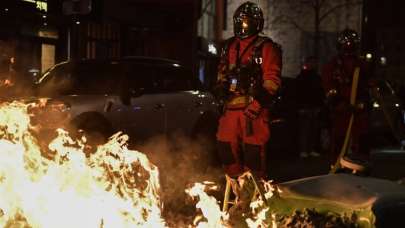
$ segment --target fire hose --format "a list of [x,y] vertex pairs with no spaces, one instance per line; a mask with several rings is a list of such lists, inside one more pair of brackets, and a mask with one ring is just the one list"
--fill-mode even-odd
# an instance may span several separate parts
[[[343,157],[344,157],[347,151],[349,143],[350,135],[351,135],[352,127],[354,119],[354,113],[352,113],[350,117],[349,123],[346,132],[343,144],[340,151],[339,155],[335,163],[332,167],[330,171],[331,174],[335,173],[340,166],[340,162]],[[351,91],[350,102],[351,105],[355,105],[356,101],[358,82],[359,78],[360,68],[356,67],[354,71]]]

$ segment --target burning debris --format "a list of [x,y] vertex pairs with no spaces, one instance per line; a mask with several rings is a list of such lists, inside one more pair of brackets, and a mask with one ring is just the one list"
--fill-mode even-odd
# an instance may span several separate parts
[[[293,189],[302,189],[298,183],[331,180],[338,181],[339,186],[349,180],[361,183],[355,177],[335,175],[331,178],[323,177],[276,185],[270,182],[260,181],[248,172],[235,179],[227,178],[228,192],[223,190],[224,186],[209,182],[196,183],[185,190],[190,197],[189,202],[176,202],[188,212],[183,215],[164,212],[158,168],[149,161],[146,155],[127,148],[128,136],[118,133],[112,136],[106,144],[100,145],[91,153],[86,153],[86,141],[84,137],[77,139],[71,138],[68,132],[62,129],[56,130],[56,136],[48,145],[45,152],[36,130],[30,125],[29,104],[14,102],[0,104],[0,195],[0,227],[39,227],[43,228],[66,227],[189,227],[205,227],[209,228],[226,227],[355,227],[362,223],[366,228],[376,221],[371,209],[369,197],[364,199],[364,203],[350,194],[347,202],[355,201],[354,207],[322,199],[317,200],[294,193]],[[379,184],[382,180],[368,181],[364,181],[364,189],[373,189],[373,186],[386,186],[386,192],[402,190],[397,186],[386,182]],[[234,197],[225,197],[225,203],[233,202],[230,208],[220,207],[224,192],[229,195],[231,189]],[[358,193],[358,188],[351,183],[346,188]],[[313,193],[315,188],[307,188]],[[325,189],[320,187],[317,191]]]
[[323,227],[328,228],[326,227],[333,228],[352,228],[359,227],[358,218],[355,213],[350,216],[346,215],[339,215],[341,214],[326,212],[328,213],[320,213],[314,209],[306,209],[303,211],[296,211],[290,216],[282,216],[278,219],[277,223],[278,223],[280,227]]
[[[1,214],[0,219],[0,226],[5,227],[168,227],[162,216],[163,205],[161,201],[158,169],[147,158],[144,154],[127,148],[128,137],[120,133],[114,134],[106,144],[98,146],[96,151],[90,155],[85,153],[86,139],[72,139],[67,131],[57,128],[57,135],[49,144],[45,152],[36,133],[39,131],[31,126],[29,113],[30,105],[14,102],[0,104],[0,167],[0,191],[3,197],[0,201]],[[228,227],[233,226],[229,221],[229,214],[221,211],[217,199],[208,195],[206,191],[218,190],[218,186],[213,183],[195,183],[193,187],[185,190],[191,197],[198,198],[197,208],[203,215],[195,217],[193,225],[183,225],[189,227]],[[256,220],[250,219],[249,224],[255,224]]]
[[98,147],[97,151],[90,157],[85,156],[84,150],[85,140],[76,141],[69,137],[68,133],[60,129],[57,136],[49,145],[49,150],[54,152],[53,160],[42,156],[38,141],[32,134],[26,105],[14,102],[0,105],[0,112],[0,175],[1,179],[0,186],[1,195],[0,206],[2,213],[0,220],[0,226],[5,227],[128,227],[165,227],[165,223],[161,216],[162,207],[159,196],[160,187],[157,167],[150,163],[144,154],[127,149],[126,145],[127,137],[119,133],[111,137],[109,142]]
[[265,181],[257,182],[254,177],[250,172],[247,172],[236,179],[227,178],[227,182],[232,185],[232,190],[234,194],[235,198],[231,200],[228,199],[229,203],[225,198],[225,203],[233,204],[232,205],[229,210],[221,210],[217,200],[213,197],[208,195],[207,192],[218,189],[219,187],[213,183],[209,182],[201,183],[197,183],[186,191],[190,196],[198,198],[199,200],[195,207],[200,211],[200,214],[196,216],[193,224],[199,227],[247,227],[251,228],[264,227],[277,227],[277,225],[274,221],[274,216],[270,213],[267,201],[273,194],[275,190],[270,183]]
[[218,188],[212,183],[209,182],[205,183],[195,183],[194,186],[185,191],[192,197],[198,197],[199,201],[196,205],[197,209],[201,210],[203,216],[197,216],[194,220],[193,224],[200,228],[211,227],[228,227],[227,223],[229,216],[227,213],[221,211],[217,201],[214,197],[210,196],[206,193],[206,188],[210,188],[210,184],[214,188]]

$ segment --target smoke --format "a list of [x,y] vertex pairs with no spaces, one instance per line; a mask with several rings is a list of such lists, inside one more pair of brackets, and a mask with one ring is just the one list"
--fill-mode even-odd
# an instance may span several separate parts
[[[129,148],[133,149],[145,154],[152,163],[158,167],[160,175],[161,190],[160,194],[164,207],[163,215],[169,223],[175,221],[174,227],[179,226],[179,221],[185,224],[191,224],[190,219],[193,219],[196,211],[195,206],[195,202],[191,201],[185,190],[197,182],[210,181],[221,184],[217,191],[212,193],[218,200],[222,200],[223,188],[221,188],[225,183],[225,176],[218,162],[215,147],[215,137],[210,138],[199,136],[192,137],[177,131],[169,136],[163,135],[157,135],[145,141],[135,138],[130,138],[129,143]],[[35,130],[34,134],[44,152],[43,156],[52,158],[53,154],[47,149],[49,143],[56,135],[55,128],[60,127],[64,128],[69,131],[73,138],[81,138],[81,134],[78,131],[76,124],[63,124],[65,117],[61,116],[63,112],[53,109],[59,107],[58,103],[52,103],[33,110],[35,112],[31,119]],[[89,118],[81,120],[82,123],[86,123],[86,135],[87,143],[85,149],[86,156],[90,156],[96,150],[96,146],[103,144],[106,139],[104,136],[91,134],[91,129],[100,131],[101,125],[99,121],[95,121],[97,116],[89,116]],[[110,133],[104,132],[108,135],[112,135],[115,132]]]
[[27,77],[10,69],[11,70],[6,70],[3,68],[7,67],[7,64],[1,63],[0,70],[0,100],[10,100],[21,97],[28,97],[34,95],[34,85],[32,81]]
[[44,97],[52,97],[71,92],[75,86],[74,81],[71,76],[67,71],[65,72],[56,65],[52,69],[52,71],[45,73],[46,77],[42,77],[39,72],[29,72],[23,67],[19,65],[13,64],[8,59],[0,58],[0,100],[11,101],[17,99],[37,96]]
[[[212,181],[216,183],[221,183],[225,181],[225,177],[220,166],[216,162],[215,145],[213,141],[206,138],[200,137],[193,138],[178,132],[168,137],[164,136],[157,136],[150,139],[141,145],[136,145],[136,150],[140,151],[146,154],[152,163],[154,163],[159,169],[162,193],[161,193],[165,206],[165,213],[169,220],[174,220],[179,221],[179,216],[182,215],[190,219],[191,213],[195,212],[195,205],[192,201],[191,203],[184,190],[195,182]],[[218,196],[222,194],[222,189],[219,188],[217,194]]]

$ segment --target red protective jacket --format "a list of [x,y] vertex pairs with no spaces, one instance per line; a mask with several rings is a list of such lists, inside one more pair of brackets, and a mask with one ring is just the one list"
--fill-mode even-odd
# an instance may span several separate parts
[[[262,68],[263,86],[270,94],[274,94],[280,86],[281,82],[280,78],[282,65],[281,52],[274,42],[264,42],[262,49],[262,62],[261,66]],[[246,65],[251,59],[253,55],[253,51],[254,45],[251,45],[252,42],[256,40],[257,36],[253,36],[242,40],[236,38],[229,44],[227,56],[223,56],[219,66],[218,75],[218,82],[222,82],[226,79],[225,75],[228,69],[227,70],[227,66],[230,70],[236,66],[237,56],[237,52],[236,48],[238,42],[240,46],[240,55],[242,55],[240,60],[242,65]],[[229,101],[227,107],[231,108],[238,107],[242,107],[246,106],[246,99],[236,94]]]
[[326,93],[333,89],[337,90],[339,98],[342,98],[342,101],[348,102],[350,101],[353,73],[356,67],[360,67],[360,74],[358,87],[357,92],[357,101],[367,99],[368,89],[368,76],[366,66],[363,60],[353,55],[334,56],[331,61],[326,64],[325,65],[322,72],[322,82]]

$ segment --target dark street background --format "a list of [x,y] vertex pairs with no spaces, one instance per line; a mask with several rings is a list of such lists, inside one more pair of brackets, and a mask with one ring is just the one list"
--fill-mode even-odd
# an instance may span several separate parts
[[330,169],[330,162],[325,156],[315,157],[302,158],[295,156],[279,158],[270,159],[269,164],[269,179],[273,180],[277,183],[306,177],[329,174]]
[[[3,67],[16,73],[26,81],[33,81],[54,64],[67,60],[120,58],[126,56],[144,56],[175,59],[183,62],[185,66],[190,67],[207,89],[211,89],[215,79],[221,45],[232,33],[232,15],[234,8],[244,1],[208,0],[99,0],[57,0],[53,1],[39,0],[5,0],[0,2],[0,62],[11,64]],[[335,6],[337,1],[323,1],[325,8],[321,13],[327,12],[322,20],[318,21],[314,17],[321,11],[314,11],[307,5],[295,7],[298,1],[259,1],[266,13],[266,34],[282,45],[284,53],[284,71],[282,77],[289,81],[294,81],[294,77],[298,72],[303,59],[309,55],[319,52],[320,63],[326,62],[327,58],[335,53],[335,39],[338,32],[345,27],[355,26],[362,35],[361,56],[372,55],[376,75],[392,83],[398,94],[401,101],[405,100],[403,49],[404,38],[403,1],[392,0],[383,2],[375,0],[353,1],[347,0]],[[269,173],[272,178],[279,181],[308,176],[328,173],[330,163],[325,156],[304,158],[300,158],[297,146],[294,100],[283,101],[282,116],[288,120],[279,130],[273,130],[273,144],[269,149]],[[276,15],[285,20],[275,20]],[[29,91],[25,86],[23,92]]]

